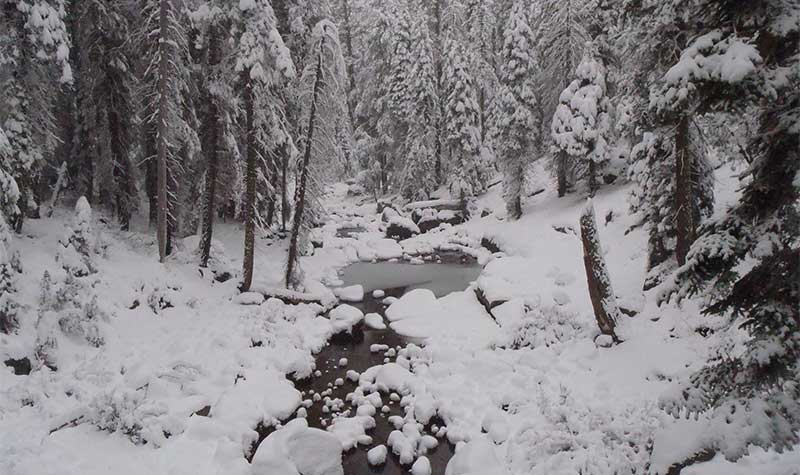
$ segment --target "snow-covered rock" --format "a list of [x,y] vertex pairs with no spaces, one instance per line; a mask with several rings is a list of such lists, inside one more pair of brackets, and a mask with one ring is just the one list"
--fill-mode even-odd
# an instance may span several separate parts
[[342,332],[351,332],[353,327],[360,322],[361,322],[364,317],[363,312],[357,308],[346,304],[343,304],[336,307],[329,312],[329,318],[333,329],[335,333]]
[[380,330],[386,329],[386,326],[380,314],[376,313],[369,313],[364,316],[365,323],[368,327],[373,329]]
[[293,419],[283,427],[269,435],[259,446],[253,458],[250,470],[251,475],[343,475],[344,471],[341,463],[342,447],[337,438],[333,435],[319,429],[309,428],[306,419]]
[[354,285],[350,286],[333,289],[335,294],[340,300],[347,302],[361,302],[364,297],[364,290],[362,285]]
[[232,298],[233,303],[244,305],[259,305],[264,302],[265,299],[263,294],[256,292],[242,292]]
[[376,466],[381,465],[385,463],[388,453],[388,451],[385,445],[379,445],[367,451],[367,457],[369,465]]

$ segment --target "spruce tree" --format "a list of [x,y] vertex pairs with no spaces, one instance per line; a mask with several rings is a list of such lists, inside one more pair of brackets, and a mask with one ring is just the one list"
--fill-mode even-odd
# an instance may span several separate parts
[[501,57],[500,76],[501,88],[495,100],[494,111],[495,121],[493,131],[495,148],[503,175],[504,196],[509,218],[518,219],[522,214],[522,198],[524,191],[524,182],[528,165],[540,148],[539,118],[533,80],[536,73],[534,60],[531,55],[532,41],[532,33],[528,23],[524,2],[518,1],[513,5],[504,29],[504,39]]
[[593,197],[599,186],[597,176],[608,159],[611,135],[611,103],[607,96],[605,68],[599,59],[596,47],[591,42],[586,44],[584,56],[575,71],[576,79],[570,83],[559,96],[559,104],[552,118],[552,138],[557,154],[566,154],[576,159],[581,174],[587,177],[589,194]]
[[339,42],[337,29],[330,20],[322,20],[313,29],[311,39],[311,61],[307,62],[301,78],[303,105],[301,117],[305,125],[302,130],[302,137],[300,142],[302,159],[299,165],[300,178],[296,195],[295,211],[289,248],[285,279],[287,288],[298,289],[302,284],[302,271],[299,266],[299,255],[306,251],[307,243],[307,235],[310,229],[313,215],[307,208],[316,208],[321,195],[320,178],[324,176],[323,170],[326,165],[322,160],[338,155],[334,138],[336,119],[346,112],[346,91],[345,87],[346,69]]

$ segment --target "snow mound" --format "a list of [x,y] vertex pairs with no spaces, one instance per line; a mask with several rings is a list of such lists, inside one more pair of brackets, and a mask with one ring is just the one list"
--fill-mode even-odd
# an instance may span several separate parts
[[322,430],[309,428],[306,419],[294,419],[279,430],[271,434],[260,444],[252,461],[250,474],[255,475],[344,475],[341,459],[342,453],[341,445],[336,437]]
[[383,330],[387,328],[380,314],[376,313],[369,313],[364,316],[365,323],[369,328],[379,330]]
[[341,300],[347,302],[359,302],[363,300],[364,296],[364,290],[362,285],[353,285],[351,286],[334,289],[334,294]]
[[353,327],[354,326],[363,320],[364,316],[363,312],[357,308],[347,304],[343,304],[336,307],[330,311],[329,316],[330,321],[335,333],[342,332],[351,332]]

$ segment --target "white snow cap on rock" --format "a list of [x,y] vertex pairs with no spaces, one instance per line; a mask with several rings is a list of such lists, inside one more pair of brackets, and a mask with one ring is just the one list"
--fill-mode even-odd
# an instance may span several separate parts
[[341,300],[347,302],[359,302],[363,300],[364,296],[364,290],[362,285],[358,284],[350,286],[338,288],[334,290],[335,295]]
[[346,304],[342,304],[331,310],[329,316],[331,324],[335,332],[352,331],[352,327],[360,322],[364,318],[364,314],[357,308]]
[[385,445],[379,445],[367,451],[367,458],[369,464],[375,466],[380,465],[385,463],[388,453],[388,451]]
[[322,430],[308,427],[306,419],[295,419],[287,423],[284,427],[269,435],[259,446],[252,460],[251,475],[345,475],[341,460],[342,452],[341,445],[336,437]]

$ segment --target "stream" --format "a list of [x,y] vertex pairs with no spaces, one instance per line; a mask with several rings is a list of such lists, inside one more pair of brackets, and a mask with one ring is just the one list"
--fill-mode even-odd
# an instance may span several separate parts
[[[409,291],[419,288],[429,289],[438,297],[466,289],[480,274],[481,268],[474,259],[451,253],[444,253],[435,257],[433,261],[420,264],[401,262],[356,263],[341,270],[340,277],[344,286],[360,284],[364,287],[365,295],[363,301],[351,304],[365,313],[375,312],[383,316],[388,328],[384,330],[371,329],[362,323],[356,326],[351,334],[336,334],[330,342],[316,357],[316,366],[322,375],[295,382],[297,389],[304,393],[304,398],[309,398],[314,394],[331,390],[329,398],[345,400],[347,394],[356,389],[357,383],[346,379],[345,374],[348,369],[361,373],[370,367],[386,363],[384,351],[374,353],[369,350],[372,344],[386,345],[396,351],[410,343],[420,343],[397,334],[389,328],[384,313],[387,306],[382,303],[383,298],[390,296],[399,297]],[[373,438],[372,444],[359,446],[343,454],[344,475],[381,474],[391,475],[409,473],[410,466],[401,466],[396,455],[390,452],[385,464],[377,467],[370,466],[367,460],[367,452],[370,448],[387,443],[387,438],[394,428],[388,421],[389,416],[404,414],[399,402],[391,402],[387,394],[381,394],[384,403],[390,407],[390,413],[383,413],[379,410],[375,416],[376,427],[367,433]],[[444,474],[447,463],[454,453],[454,447],[444,438],[439,438],[439,445],[426,454],[431,463],[433,474]],[[332,414],[323,411],[324,403],[320,400],[307,409],[309,426],[324,429],[331,424]],[[386,297],[375,298],[371,295],[373,290],[384,290]],[[344,385],[338,387],[333,384],[337,378],[345,378]],[[342,358],[347,358],[348,364],[342,367],[338,364]],[[442,426],[442,421],[435,417],[431,424]],[[353,409],[348,403],[341,410]],[[430,425],[425,432],[430,432]]]

